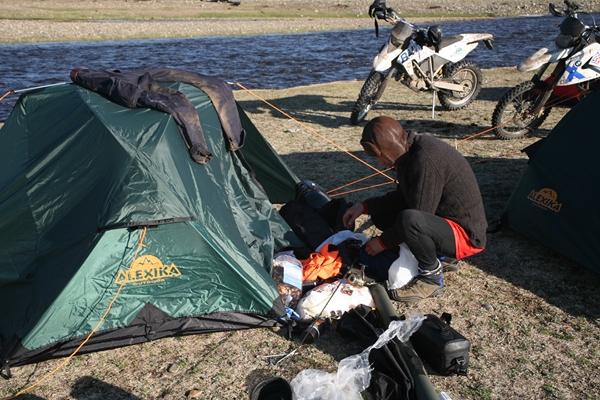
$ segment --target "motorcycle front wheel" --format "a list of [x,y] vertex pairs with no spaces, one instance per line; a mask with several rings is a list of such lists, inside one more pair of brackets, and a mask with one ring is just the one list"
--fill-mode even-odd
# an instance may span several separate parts
[[438,97],[442,105],[448,110],[457,110],[467,107],[478,95],[481,89],[482,76],[480,68],[474,63],[468,60],[464,60],[457,63],[448,65],[444,68],[443,75],[446,80],[464,87],[462,91],[442,91],[438,92]]
[[523,137],[540,126],[547,117],[552,108],[543,108],[541,114],[535,115],[531,112],[536,106],[542,93],[535,89],[535,82],[529,81],[519,84],[510,90],[501,98],[496,106],[492,116],[492,125],[494,128],[494,134],[499,138],[505,140],[517,139]]
[[371,71],[364,84],[363,85],[358,98],[351,112],[350,121],[352,125],[356,125],[363,121],[373,105],[375,105],[380,98],[384,91],[388,81],[387,74],[375,71]]

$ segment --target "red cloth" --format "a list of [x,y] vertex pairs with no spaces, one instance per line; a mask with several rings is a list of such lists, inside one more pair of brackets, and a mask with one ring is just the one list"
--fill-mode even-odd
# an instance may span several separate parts
[[451,220],[445,219],[449,224],[453,232],[455,241],[455,258],[458,260],[477,254],[484,250],[483,248],[474,247],[470,242],[469,237],[464,228],[457,223]]

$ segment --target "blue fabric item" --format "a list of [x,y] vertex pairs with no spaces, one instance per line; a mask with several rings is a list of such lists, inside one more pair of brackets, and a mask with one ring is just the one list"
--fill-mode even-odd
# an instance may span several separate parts
[[360,250],[359,257],[359,262],[365,265],[365,274],[369,277],[379,282],[382,282],[388,280],[388,271],[391,265],[398,257],[398,251],[385,250],[375,256],[368,255],[363,246]]

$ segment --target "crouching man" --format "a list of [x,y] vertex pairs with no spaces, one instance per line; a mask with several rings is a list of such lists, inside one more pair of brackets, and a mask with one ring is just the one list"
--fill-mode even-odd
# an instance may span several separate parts
[[388,117],[376,117],[364,127],[361,143],[366,153],[377,158],[378,162],[386,167],[395,167],[398,184],[395,190],[380,197],[370,198],[349,208],[343,217],[344,224],[350,228],[361,214],[368,214],[376,227],[382,231],[381,236],[370,239],[364,247],[369,256],[375,256],[387,249],[398,253],[398,245],[405,242],[418,261],[418,275],[404,287],[390,291],[390,297],[397,301],[412,302],[441,294],[443,289],[442,266],[437,256],[447,256],[460,259],[482,252],[485,246],[487,222],[480,192],[475,176],[467,160],[456,150],[446,143],[432,136],[406,132],[398,121]]

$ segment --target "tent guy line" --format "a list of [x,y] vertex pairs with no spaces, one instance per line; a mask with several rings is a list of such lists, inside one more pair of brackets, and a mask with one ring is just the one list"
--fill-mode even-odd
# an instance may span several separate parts
[[[374,173],[369,175],[350,182],[336,188],[327,191],[327,194],[331,195],[335,194],[332,192],[336,192],[342,189],[352,185],[363,181],[375,176],[379,175],[378,173]],[[384,173],[393,169],[392,167],[382,170]]]
[[374,171],[378,174],[382,175],[392,182],[395,182],[395,180],[384,172],[358,157],[326,137],[322,135],[315,129],[302,122],[273,104],[264,98],[260,96],[240,83],[238,82],[234,82],[237,86],[259,99],[268,105],[288,118],[294,121],[308,131],[327,142],[334,147],[339,150],[347,154],[353,158]]
[[[128,282],[121,282],[113,297],[110,301],[102,315],[94,327],[76,349],[57,366],[32,384],[20,390],[13,396],[3,399],[4,400],[10,400],[18,398],[21,395],[29,392],[35,388],[46,382],[53,376],[69,364],[72,359],[91,338],[95,334],[105,321],[114,304],[119,297],[124,286],[126,286]],[[134,263],[138,256],[140,251],[144,246],[144,242],[147,232],[147,227],[143,227],[138,242],[133,258],[129,266],[129,270],[131,270]]]

